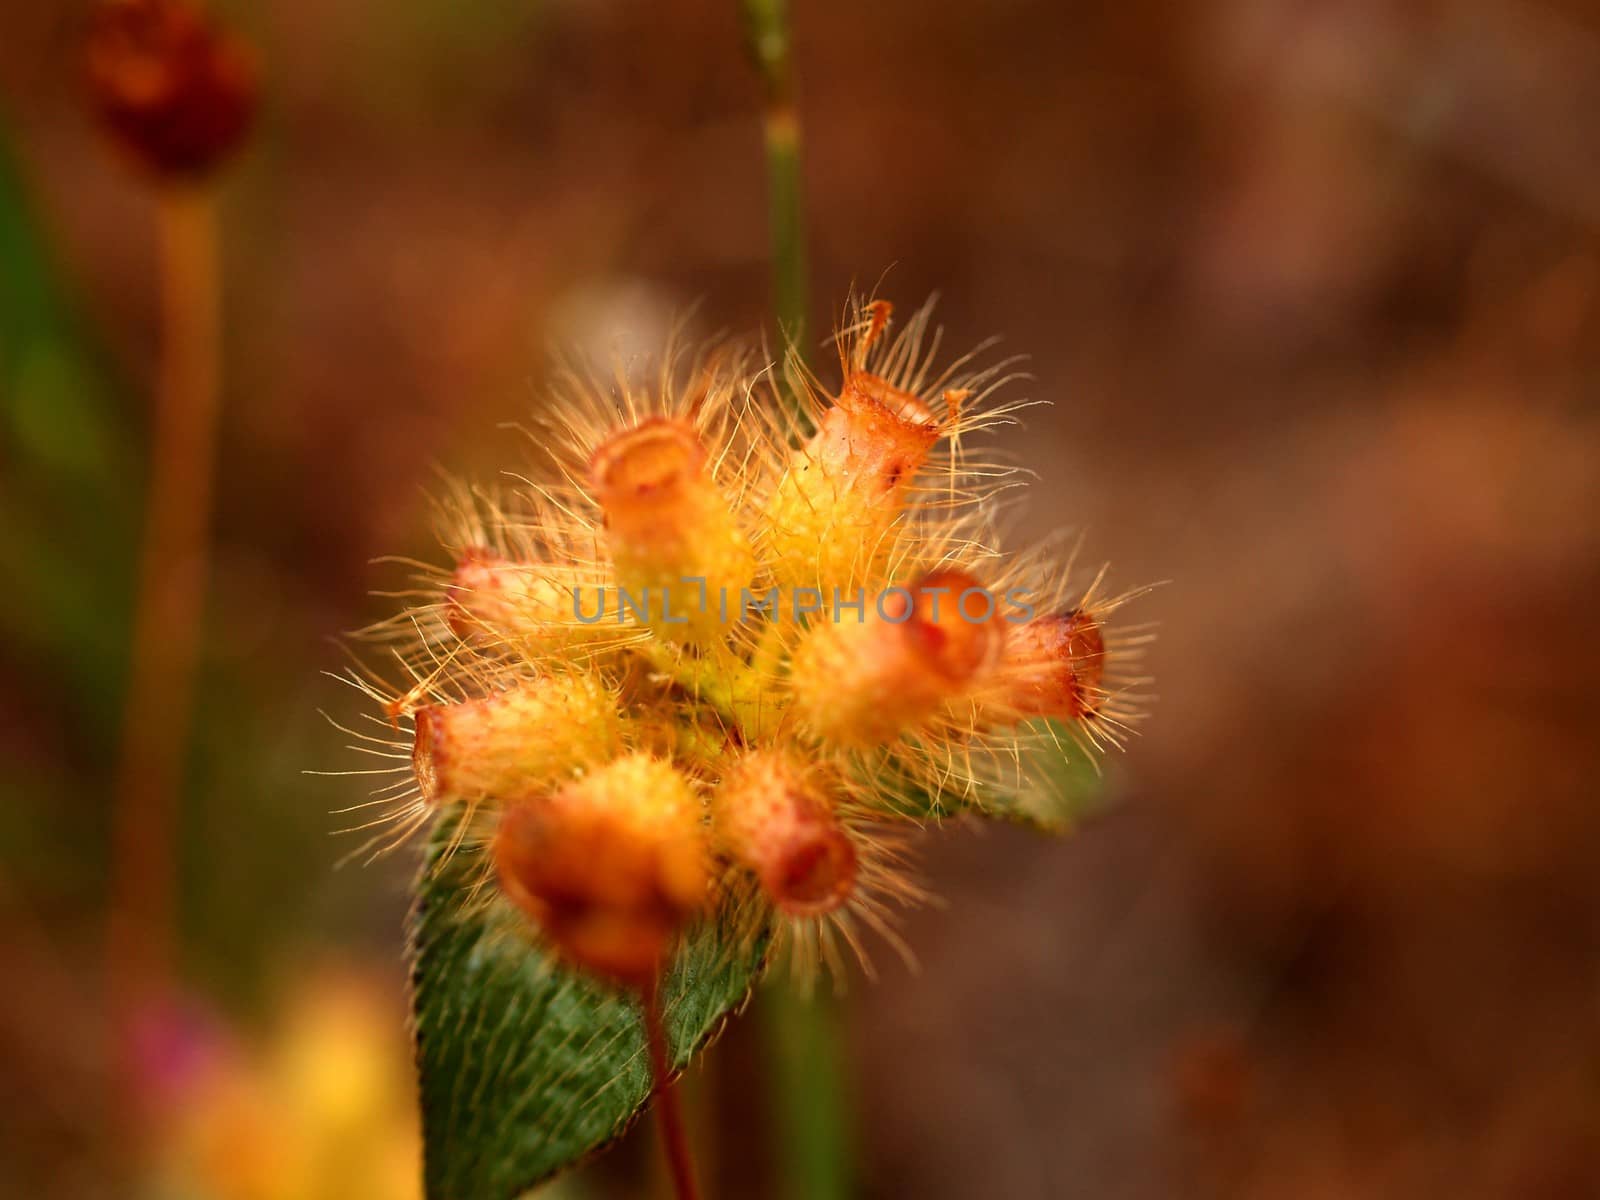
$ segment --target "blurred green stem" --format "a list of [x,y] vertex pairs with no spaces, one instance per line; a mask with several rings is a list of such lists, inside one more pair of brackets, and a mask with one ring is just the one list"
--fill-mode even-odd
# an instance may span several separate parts
[[807,340],[807,258],[804,227],[801,176],[801,130],[794,102],[794,82],[787,0],[741,0],[747,44],[763,80],[765,98],[764,123],[773,269],[773,296],[775,313],[783,343],[804,356]]
[[801,995],[783,979],[764,989],[761,1006],[772,1081],[772,1104],[782,1139],[778,1149],[782,1184],[779,1194],[783,1200],[839,1200],[852,1194],[851,1120],[838,1003],[830,990]]
[[800,135],[798,121],[792,108],[769,111],[766,117],[766,149],[770,192],[769,203],[774,262],[773,271],[774,305],[781,331],[787,346],[805,353],[807,324],[807,287],[800,179]]

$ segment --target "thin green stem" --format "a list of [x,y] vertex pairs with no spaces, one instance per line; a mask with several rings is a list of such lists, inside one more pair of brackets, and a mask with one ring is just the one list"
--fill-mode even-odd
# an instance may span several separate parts
[[787,0],[741,0],[746,38],[763,83],[765,102],[763,119],[768,187],[774,311],[785,349],[795,351],[803,360],[807,345],[808,286],[801,169],[801,130],[794,99],[794,77]]
[[800,127],[792,106],[768,110],[765,127],[773,265],[774,310],[787,347],[806,357],[808,294],[800,158]]
[[842,1200],[852,1194],[851,1114],[848,1110],[847,1064],[843,1053],[838,1002],[830,991],[820,990],[811,995],[800,994],[780,980],[764,991],[762,1008],[773,1087],[773,1108],[784,1142],[779,1148],[782,1200]]

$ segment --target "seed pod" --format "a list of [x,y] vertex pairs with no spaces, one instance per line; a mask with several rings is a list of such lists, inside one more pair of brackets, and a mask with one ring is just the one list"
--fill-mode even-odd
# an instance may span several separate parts
[[646,616],[658,635],[680,641],[704,642],[727,632],[718,621],[718,596],[738,596],[753,575],[753,553],[727,501],[709,472],[705,447],[687,421],[652,416],[602,442],[590,461],[590,484],[604,515],[607,541],[615,567],[618,587]]
[[1001,657],[1005,633],[992,596],[975,577],[961,570],[943,569],[929,573],[908,587],[890,588],[867,607],[864,620],[843,619],[812,628],[797,648],[789,671],[796,712],[803,725],[820,740],[844,746],[876,746],[934,718],[946,704],[964,697],[991,672]]
[[578,768],[604,761],[616,752],[621,742],[621,721],[615,697],[591,678],[576,674],[544,677],[487,697],[458,704],[427,706],[416,711],[412,762],[423,800],[431,806],[513,796],[553,783]]
[[828,796],[801,760],[780,750],[750,752],[731,767],[712,798],[714,828],[721,845],[734,860],[755,874],[766,895],[779,910],[793,916],[816,916],[834,911],[853,894],[859,859],[853,841],[840,825]]
[[863,371],[850,373],[835,405],[822,414],[817,432],[794,457],[767,505],[769,543],[780,583],[791,585],[835,585],[862,577],[887,550],[885,536],[905,506],[909,489],[941,434],[933,413],[921,399]]
[[490,850],[502,892],[538,926],[557,951],[571,963],[624,986],[639,988],[652,979],[681,929],[705,904],[708,885],[705,839],[699,803],[686,781],[669,763],[645,755],[632,753],[550,793],[520,802],[505,811]]
[[126,155],[159,179],[185,179],[203,176],[215,169],[243,140],[256,109],[256,74],[253,58],[241,41],[217,28],[205,14],[187,0],[100,0],[91,15],[86,48],[87,79],[93,106],[103,127]]
[[1010,629],[993,696],[985,698],[980,707],[983,714],[1005,722],[1042,716],[1077,721],[1093,716],[1104,699],[1103,684],[1106,648],[1102,627],[1092,614],[1079,608],[1056,615],[1039,618]]

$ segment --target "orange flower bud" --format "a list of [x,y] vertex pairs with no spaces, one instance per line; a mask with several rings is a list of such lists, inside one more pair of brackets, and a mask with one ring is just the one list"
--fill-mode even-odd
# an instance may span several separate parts
[[800,761],[780,751],[756,751],[739,760],[725,776],[713,797],[714,826],[721,843],[734,860],[754,873],[768,898],[782,911],[793,916],[813,916],[833,912],[853,894],[859,862],[855,845],[839,824],[828,798]]
[[997,708],[1007,709],[1012,720],[1043,716],[1076,721],[1093,715],[1102,701],[1106,648],[1101,624],[1087,612],[1079,609],[1027,622],[1011,630],[1000,669],[995,700],[986,699],[982,707],[987,714]]
[[809,446],[814,459],[836,478],[848,478],[850,485],[881,494],[904,488],[921,468],[940,435],[934,413],[920,398],[866,372],[854,372],[848,378],[835,406],[826,412]]
[[884,536],[906,504],[907,493],[941,434],[932,412],[919,398],[865,372],[850,374],[836,404],[822,415],[817,432],[794,458],[768,504],[769,542],[780,581],[789,584],[839,584],[865,576],[875,558],[887,552]]
[[503,636],[511,621],[515,599],[523,595],[522,578],[514,563],[486,548],[474,546],[462,551],[444,593],[448,620],[452,631],[463,638],[486,634]]
[[790,673],[796,711],[804,726],[821,740],[847,746],[882,745],[907,730],[931,720],[946,704],[969,694],[1000,659],[1006,634],[993,598],[971,574],[954,568],[929,572],[908,588],[889,588],[860,622],[849,620],[819,626],[808,633],[795,652]]
[[218,29],[196,6],[183,0],[100,0],[91,17],[86,50],[89,90],[99,119],[118,146],[145,169],[160,178],[187,178],[207,174],[240,144],[251,123],[256,105],[256,73],[251,55],[241,42]]
[[706,450],[688,422],[656,416],[611,436],[595,451],[590,464],[590,482],[605,519],[607,542],[615,565],[618,588],[635,604],[648,608],[649,624],[661,636],[683,641],[704,641],[726,633],[718,618],[718,595],[738,595],[753,575],[753,553],[729,505],[708,470]]
[[571,963],[624,986],[643,987],[652,979],[683,926],[705,905],[709,880],[699,802],[686,781],[669,763],[633,753],[551,793],[518,803],[504,813],[490,850],[501,891],[538,926],[558,952]]
[[839,408],[848,411],[862,412],[875,406],[913,427],[936,428],[936,416],[923,399],[914,393],[891,383],[880,376],[864,370],[854,370],[847,375],[838,402]]
[[451,705],[432,705],[419,709],[414,715],[415,729],[412,763],[424,803],[435,806],[457,801],[473,802],[486,798],[504,799],[554,782],[577,768],[603,761],[617,751],[621,738],[621,721],[615,697],[594,681],[578,674],[540,678],[488,697]]
[[594,580],[598,573],[570,565],[514,562],[486,548],[475,546],[462,550],[444,594],[446,616],[452,632],[465,640],[518,645],[538,655],[615,637],[619,627],[615,614],[614,589],[601,587]]

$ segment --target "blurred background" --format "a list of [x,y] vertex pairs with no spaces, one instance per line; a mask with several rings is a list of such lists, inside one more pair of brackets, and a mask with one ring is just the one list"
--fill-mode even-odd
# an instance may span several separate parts
[[[937,289],[950,348],[992,336],[1030,357],[1031,395],[1052,402],[1001,440],[1040,472],[1023,534],[1073,527],[1123,585],[1170,580],[1136,609],[1161,627],[1150,661],[1160,700],[1110,779],[1113,804],[1067,841],[954,826],[930,841],[925,872],[948,904],[909,919],[920,973],[882,953],[878,983],[853,980],[846,1003],[859,1197],[1600,1197],[1600,409],[1600,10],[1576,0],[1223,0],[1203,5],[810,1],[794,5],[816,331],[825,329],[855,282],[911,307]],[[741,47],[735,0],[278,0],[216,5],[259,51],[264,110],[222,193],[226,353],[208,603],[179,831],[182,997],[150,1021],[144,1081],[159,1102],[149,1195],[200,1200],[416,1196],[401,932],[411,860],[334,870],[351,842],[330,835],[360,784],[301,774],[351,765],[320,709],[344,720],[358,698],[322,673],[343,667],[339,636],[387,613],[402,573],[377,555],[430,555],[428,496],[441,470],[480,478],[519,464],[518,437],[501,427],[538,405],[551,347],[650,349],[691,305],[696,330],[758,330],[771,312],[758,81]],[[129,1196],[100,1150],[109,1087],[104,962],[112,806],[157,358],[158,296],[151,196],[97,134],[82,91],[82,0],[0,0],[0,1196]],[[760,1032],[735,1023],[691,1080],[691,1118],[712,1196],[782,1195]],[[648,1129],[562,1186],[570,1197],[645,1195],[657,1169]]]

